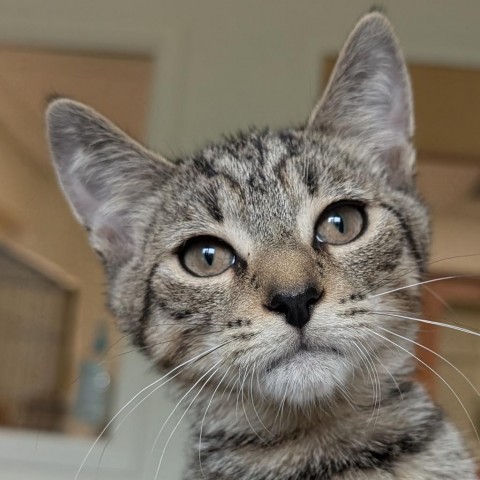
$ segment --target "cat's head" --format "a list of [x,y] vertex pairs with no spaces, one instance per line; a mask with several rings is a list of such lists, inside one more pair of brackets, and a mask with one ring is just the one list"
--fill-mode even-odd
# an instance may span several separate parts
[[[47,121],[52,154],[61,184],[76,216],[89,232],[90,242],[103,261],[109,281],[109,304],[124,332],[128,332],[156,364],[168,370],[195,358],[182,373],[183,378],[196,379],[210,370],[217,380],[229,369],[228,378],[256,378],[251,387],[273,400],[301,404],[333,394],[338,388],[346,388],[357,370],[363,370],[373,358],[390,365],[401,364],[408,354],[387,344],[385,328],[410,338],[413,333],[400,320],[373,312],[411,311],[418,304],[417,289],[403,289],[384,295],[377,294],[417,282],[425,263],[429,239],[428,217],[416,191],[414,180],[413,120],[410,84],[404,61],[389,23],[376,12],[361,19],[341,52],[327,89],[305,127],[278,131],[253,131],[233,137],[187,158],[168,160],[143,148],[90,108],[67,99],[54,100],[48,108]],[[396,338],[409,351],[411,345]]]

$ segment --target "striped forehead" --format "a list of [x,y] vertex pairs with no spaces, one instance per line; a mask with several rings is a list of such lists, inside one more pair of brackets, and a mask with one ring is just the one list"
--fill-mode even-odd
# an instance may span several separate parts
[[189,166],[193,171],[194,189],[203,200],[203,204],[214,221],[221,221],[225,218],[241,221],[247,229],[252,229],[256,232],[265,228],[266,221],[270,229],[280,228],[284,230],[292,227],[299,210],[315,197],[348,197],[366,189],[360,184],[365,183],[354,167],[356,162],[351,161],[347,152],[334,146],[329,142],[317,142],[310,140],[297,130],[278,133],[262,132],[230,139],[227,143],[210,147],[192,158]]
[[193,159],[193,167],[207,185],[207,191],[202,187],[205,204],[211,217],[215,220],[241,223],[243,228],[255,234],[265,231],[267,226],[272,233],[278,229],[292,229],[301,202],[308,192],[308,186],[302,183],[301,172],[297,171],[301,160],[298,150],[293,151],[290,143],[285,138],[257,135],[238,143],[229,144],[219,147],[213,147]]

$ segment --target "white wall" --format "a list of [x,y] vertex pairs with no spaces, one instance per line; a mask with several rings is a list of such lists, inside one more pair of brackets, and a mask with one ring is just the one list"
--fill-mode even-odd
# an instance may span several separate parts
[[[0,0],[0,43],[67,49],[151,53],[156,59],[156,76],[151,115],[150,144],[167,155],[179,153],[218,138],[220,134],[255,124],[276,126],[302,122],[307,116],[317,94],[321,61],[324,56],[337,50],[357,18],[372,5],[370,0],[71,0]],[[382,2],[395,26],[408,59],[427,62],[475,66],[480,67],[480,2],[476,0],[394,0]],[[178,477],[178,458],[182,457],[181,449],[176,448],[167,462],[173,470],[161,477],[172,480]],[[11,466],[9,478],[41,478],[41,468],[27,474]],[[168,414],[169,406],[145,411],[144,419],[151,414],[160,419]],[[141,438],[151,434],[151,421],[145,422],[144,434],[135,439],[135,446],[139,448]],[[132,364],[126,364],[123,378],[128,386]]]
[[[152,111],[151,144],[168,153],[170,149],[178,151],[217,137],[223,132],[254,124],[275,126],[304,120],[318,92],[318,77],[321,58],[337,50],[357,18],[371,6],[371,0],[90,0],[77,1],[71,0],[3,0],[0,4],[0,42],[25,45],[50,46],[63,49],[130,51],[150,52],[158,57],[156,96]],[[476,0],[411,0],[395,1],[381,1],[395,26],[408,58],[423,61],[480,66],[480,3]]]

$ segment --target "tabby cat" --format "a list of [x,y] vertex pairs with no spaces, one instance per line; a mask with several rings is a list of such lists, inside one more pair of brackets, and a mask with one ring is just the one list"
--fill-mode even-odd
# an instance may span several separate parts
[[425,271],[430,238],[428,214],[415,185],[411,87],[405,64],[390,24],[379,12],[362,17],[345,44],[324,94],[304,127],[279,130],[253,130],[226,138],[222,144],[211,145],[192,156],[170,160],[148,151],[90,108],[69,99],[54,99],[47,111],[48,134],[58,178],[74,212],[89,234],[90,242],[103,262],[109,283],[109,305],[122,331],[175,383],[190,419],[189,465],[184,479],[312,480],[317,479],[475,479],[475,467],[456,430],[413,378],[416,322],[399,317],[419,315],[419,283]]

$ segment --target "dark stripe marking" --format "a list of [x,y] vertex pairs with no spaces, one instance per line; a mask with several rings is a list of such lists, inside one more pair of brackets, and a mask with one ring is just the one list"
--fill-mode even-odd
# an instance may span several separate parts
[[302,151],[304,147],[303,143],[299,137],[294,133],[290,131],[283,131],[278,134],[279,139],[281,140],[287,151],[289,157],[294,157],[299,155]]
[[[371,437],[366,447],[355,450],[349,450],[344,447],[349,444],[339,445],[339,456],[335,458],[327,457],[314,459],[315,461],[301,467],[292,475],[284,476],[279,472],[274,476],[280,480],[317,479],[327,480],[350,471],[380,469],[391,472],[402,456],[421,453],[436,437],[437,433],[443,425],[443,413],[437,408],[431,412],[420,424],[416,425],[409,431],[395,433],[389,432]],[[250,434],[231,434],[221,431],[204,437],[205,443],[201,453],[207,458],[209,453],[219,453],[240,448],[250,448],[263,450],[267,456],[268,451],[285,442],[296,441],[298,434],[294,433],[283,439],[272,439],[267,446],[255,436]],[[266,474],[259,473],[255,478],[259,480],[272,478],[273,471]]]
[[406,219],[397,209],[390,205],[385,203],[381,203],[380,206],[388,211],[394,215],[399,222],[409,246],[410,250],[416,261],[418,265],[421,272],[424,272],[425,267],[424,264],[424,260],[418,249],[411,229]]
[[262,140],[263,139],[258,136],[253,136],[252,138],[252,142],[259,154],[258,159],[260,165],[264,165],[265,161],[265,148]]
[[155,263],[152,267],[146,279],[146,285],[143,303],[142,313],[138,321],[138,325],[135,332],[134,337],[134,344],[142,348],[145,352],[146,342],[145,334],[146,328],[146,324],[150,316],[151,312],[151,307],[154,294],[152,284],[152,280],[158,266],[158,263]]
[[319,182],[319,177],[320,177],[317,165],[311,160],[307,160],[302,167],[301,172],[301,177],[303,182],[307,188],[310,195],[313,196],[317,194]]
[[287,161],[288,161],[290,157],[286,155],[281,158],[274,168],[274,172],[276,176],[280,181],[280,182],[284,187],[288,186],[289,181],[288,177],[286,173],[286,169]]
[[215,177],[218,173],[208,160],[201,154],[196,155],[198,156],[193,157],[192,161],[194,166],[197,170],[199,172],[209,178]]
[[208,211],[211,217],[216,221],[220,223],[224,222],[224,217],[219,205],[218,197],[215,189],[212,188],[211,190],[207,192],[202,196],[204,204]]

